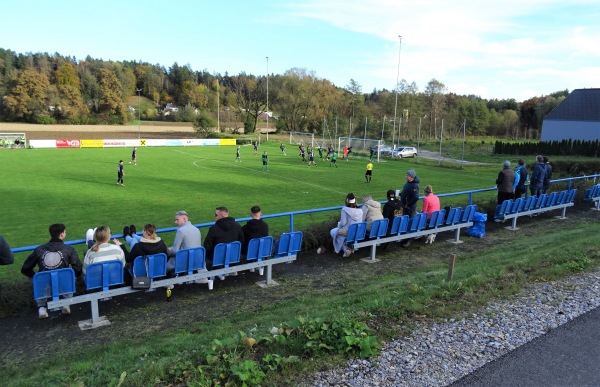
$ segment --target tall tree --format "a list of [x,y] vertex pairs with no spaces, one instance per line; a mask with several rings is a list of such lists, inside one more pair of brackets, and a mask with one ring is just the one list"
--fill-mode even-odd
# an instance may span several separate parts
[[12,79],[10,88],[7,95],[3,97],[5,111],[7,118],[18,121],[23,120],[29,122],[34,122],[37,115],[47,115],[48,111],[47,100],[47,91],[50,86],[49,80],[45,75],[29,68],[22,71]]
[[118,79],[114,72],[108,69],[104,68],[99,70],[98,77],[99,91],[100,95],[99,102],[99,111],[110,116],[115,116],[119,122],[123,123],[128,121],[128,114],[123,101],[122,88]]

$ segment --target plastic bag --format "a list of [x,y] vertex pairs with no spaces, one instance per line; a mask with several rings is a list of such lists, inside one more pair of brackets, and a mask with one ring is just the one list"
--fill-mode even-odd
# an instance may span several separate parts
[[466,228],[466,234],[475,237],[479,238],[483,238],[486,232],[485,229],[485,223],[487,220],[487,214],[478,212],[473,213],[473,226]]

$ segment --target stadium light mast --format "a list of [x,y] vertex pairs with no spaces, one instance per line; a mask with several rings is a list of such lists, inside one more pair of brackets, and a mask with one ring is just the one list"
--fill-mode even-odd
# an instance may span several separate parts
[[266,139],[268,142],[269,126],[269,65],[269,58],[267,55],[266,59],[267,65],[267,94],[266,113],[266,124],[267,130]]
[[[397,110],[398,98],[399,78],[400,58],[402,36],[398,34],[399,40],[399,50],[398,59],[397,72],[396,93],[395,99],[394,118],[394,127],[392,131],[393,134],[395,131],[395,127],[397,120]],[[398,138],[398,141],[400,141],[400,138]],[[392,141],[393,143],[393,138]]]
[[140,98],[140,94],[142,90],[141,88],[136,88],[136,90],[138,94],[138,140],[142,139],[141,138],[141,131],[140,127],[141,123],[141,111]]

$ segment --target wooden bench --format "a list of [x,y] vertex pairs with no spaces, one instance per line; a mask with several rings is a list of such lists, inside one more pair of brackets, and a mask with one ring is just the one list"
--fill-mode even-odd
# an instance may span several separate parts
[[573,189],[559,192],[553,192],[549,194],[543,194],[538,197],[532,196],[525,198],[519,198],[515,200],[506,200],[500,205],[496,207],[494,219],[501,222],[512,219],[511,225],[505,228],[509,230],[519,230],[516,226],[518,218],[524,216],[528,216],[554,210],[562,210],[561,216],[556,217],[559,219],[566,219],[566,209],[574,205],[574,199],[578,189]]
[[[234,264],[239,261],[239,249],[234,248],[232,244],[224,244],[218,248],[225,251],[225,259],[218,269],[205,270],[205,256],[203,247],[180,252],[180,259],[176,261],[176,276],[168,279],[162,269],[163,265],[166,269],[166,260],[159,253],[151,260],[156,263],[148,268],[151,283],[148,289],[134,289],[123,284],[122,265],[120,261],[109,261],[90,265],[86,272],[86,294],[75,295],[75,274],[71,268],[36,273],[33,281],[34,299],[49,299],[47,306],[50,311],[59,309],[65,306],[89,302],[91,307],[91,319],[80,321],[79,326],[82,331],[112,324],[105,316],[100,316],[98,302],[118,296],[141,292],[151,292],[161,288],[165,289],[174,285],[206,281],[211,289],[215,277],[224,277],[230,274],[243,271],[259,270],[259,274],[266,270],[266,279],[257,283],[261,288],[277,285],[272,279],[272,269],[274,265],[294,262],[300,250],[303,236],[301,232],[283,233],[273,254],[273,238],[269,237],[256,242],[250,241],[247,262]],[[136,266],[134,261],[133,273],[142,268],[145,274],[146,267],[141,256],[142,261]],[[121,273],[120,278],[116,273],[120,267]],[[89,292],[100,287],[101,291]]]

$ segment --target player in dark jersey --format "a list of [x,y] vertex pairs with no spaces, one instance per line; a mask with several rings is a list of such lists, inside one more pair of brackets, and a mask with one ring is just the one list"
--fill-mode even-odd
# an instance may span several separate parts
[[132,151],[131,159],[130,164],[138,165],[137,164],[137,151],[135,146]]
[[311,151],[309,153],[309,159],[307,167],[310,167],[312,163],[313,164],[317,167],[317,165],[314,159],[314,152],[311,148]]
[[268,158],[267,151],[264,151],[263,155],[262,156],[262,171],[268,171]]
[[238,161],[241,162],[240,155],[240,146],[238,145],[236,149],[236,157],[235,161],[238,162]]
[[123,160],[120,160],[118,166],[118,174],[117,185],[125,186],[124,185],[124,180],[123,182],[124,173],[124,169]]
[[322,146],[319,146],[318,150],[319,154],[319,157],[322,161],[323,159],[323,150]]

